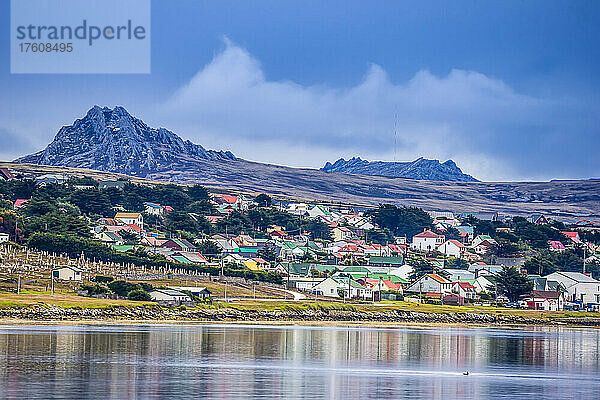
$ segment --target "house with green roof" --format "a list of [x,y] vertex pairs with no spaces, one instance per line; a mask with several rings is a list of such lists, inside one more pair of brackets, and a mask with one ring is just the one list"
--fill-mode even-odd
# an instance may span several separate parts
[[370,265],[382,267],[398,267],[404,265],[404,258],[401,256],[371,256],[368,261]]

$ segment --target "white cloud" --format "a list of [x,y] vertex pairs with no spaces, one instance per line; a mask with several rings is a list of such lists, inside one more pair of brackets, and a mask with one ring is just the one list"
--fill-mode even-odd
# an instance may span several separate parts
[[[437,77],[426,71],[419,71],[410,81],[395,85],[380,66],[372,65],[362,82],[351,88],[332,88],[324,86],[304,86],[288,81],[271,81],[266,78],[258,61],[245,50],[227,41],[225,49],[166,101],[155,116],[161,123],[184,137],[212,148],[232,150],[236,155],[248,159],[289,165],[320,167],[325,161],[341,157],[359,156],[370,159],[411,160],[421,156],[428,158],[454,159],[463,170],[481,179],[498,180],[530,178],[543,179],[591,172],[560,169],[542,150],[558,143],[563,130],[577,128],[558,117],[565,104],[520,94],[501,81],[473,71],[453,70],[445,77]],[[576,151],[576,146],[565,146],[560,151]],[[541,152],[533,148],[539,145]]]

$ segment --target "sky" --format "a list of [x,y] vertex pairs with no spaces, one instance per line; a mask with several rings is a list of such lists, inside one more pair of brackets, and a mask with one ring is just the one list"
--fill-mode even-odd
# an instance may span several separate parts
[[251,160],[300,167],[322,167],[326,161],[357,156],[367,160],[408,161],[421,157],[444,160],[453,159],[463,170],[481,180],[496,181],[600,178],[600,15],[600,2],[594,1],[306,1],[252,1],[152,0],[151,24],[151,74],[10,74],[9,1],[0,0],[0,25],[5,33],[0,38],[0,160],[9,160],[42,149],[52,140],[59,128],[83,116],[93,105],[110,106],[121,105],[151,126],[163,127],[207,148],[232,151],[236,156]]

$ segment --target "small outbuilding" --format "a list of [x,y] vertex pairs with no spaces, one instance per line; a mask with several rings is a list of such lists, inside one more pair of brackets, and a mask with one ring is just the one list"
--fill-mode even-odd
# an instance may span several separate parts
[[72,266],[65,266],[63,267],[57,268],[52,271],[53,278],[61,280],[72,281],[82,281],[82,270],[76,267]]

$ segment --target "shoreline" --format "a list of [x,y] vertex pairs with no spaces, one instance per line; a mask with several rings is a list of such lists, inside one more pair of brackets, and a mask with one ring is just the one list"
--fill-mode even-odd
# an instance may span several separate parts
[[257,310],[230,308],[168,308],[157,306],[142,306],[133,308],[121,306],[106,308],[73,308],[43,305],[36,305],[22,308],[0,308],[0,325],[72,324],[107,325],[196,324],[217,324],[295,326],[383,327],[411,326],[432,327],[500,327],[508,329],[522,329],[530,327],[573,327],[600,328],[600,318],[587,317],[537,318],[520,316],[465,312],[444,313],[421,312],[401,310],[367,311],[323,309],[315,310]]

